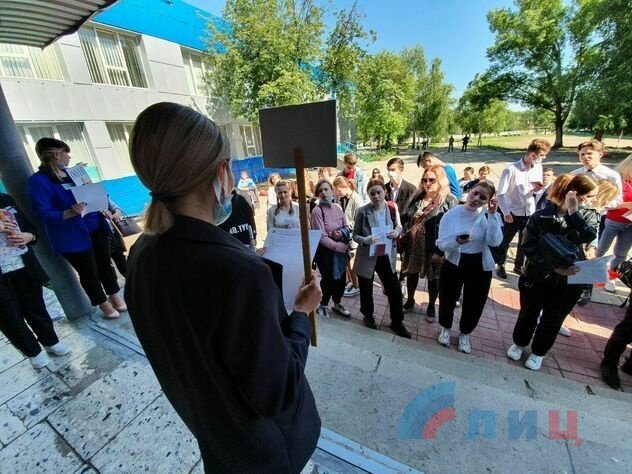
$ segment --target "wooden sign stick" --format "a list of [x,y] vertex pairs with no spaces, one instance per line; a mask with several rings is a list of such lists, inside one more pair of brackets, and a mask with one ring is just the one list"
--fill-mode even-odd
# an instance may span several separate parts
[[[310,254],[308,231],[308,227],[306,199],[306,185],[305,181],[303,148],[297,148],[293,150],[296,173],[298,193],[299,197],[299,216],[301,235],[303,260],[305,280],[306,285],[312,280],[312,268]],[[311,345],[317,347],[317,336],[316,319],[314,311],[309,314],[309,318],[312,326]]]

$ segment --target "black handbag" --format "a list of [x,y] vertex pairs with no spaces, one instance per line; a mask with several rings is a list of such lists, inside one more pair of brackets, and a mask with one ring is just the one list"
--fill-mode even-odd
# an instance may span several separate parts
[[129,236],[141,233],[142,231],[141,227],[139,226],[133,218],[127,216],[117,221],[112,220],[113,223],[123,237]]
[[562,235],[549,232],[544,232],[538,241],[537,247],[540,253],[546,262],[554,268],[560,267],[565,268],[573,266],[575,262],[582,259],[580,251],[577,245]]

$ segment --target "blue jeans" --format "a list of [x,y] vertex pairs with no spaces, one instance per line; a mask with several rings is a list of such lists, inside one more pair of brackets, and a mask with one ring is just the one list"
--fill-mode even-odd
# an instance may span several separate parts
[[600,236],[596,255],[599,257],[603,256],[609,249],[614,239],[616,238],[614,249],[614,258],[610,263],[610,268],[615,269],[621,263],[627,259],[628,252],[632,246],[632,222],[628,223],[623,223],[606,218],[603,232]]

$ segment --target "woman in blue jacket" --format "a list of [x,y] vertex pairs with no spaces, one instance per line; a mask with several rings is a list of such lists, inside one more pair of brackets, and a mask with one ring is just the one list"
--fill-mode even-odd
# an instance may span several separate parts
[[77,203],[70,189],[74,184],[65,171],[70,161],[70,147],[62,141],[52,138],[41,138],[36,145],[36,151],[41,161],[40,169],[28,179],[29,194],[35,211],[43,223],[54,250],[62,255],[79,274],[80,284],[88,296],[93,306],[99,306],[107,319],[119,318],[119,311],[127,311],[127,306],[118,294],[119,288],[115,271],[111,263],[109,241],[110,229],[101,213],[93,212],[82,215],[86,207],[85,203]]

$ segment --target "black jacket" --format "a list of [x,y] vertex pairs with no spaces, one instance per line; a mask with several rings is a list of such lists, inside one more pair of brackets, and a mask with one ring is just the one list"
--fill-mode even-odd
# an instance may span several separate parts
[[[396,202],[400,216],[401,223],[404,229],[406,228],[413,215],[408,213],[409,203],[418,190],[414,185],[402,179],[398,190]],[[385,184],[386,190],[385,199],[388,201],[392,201],[392,186],[390,181]]]
[[[424,222],[425,230],[425,244],[426,254],[430,256],[434,253],[444,256],[444,252],[440,250],[436,243],[439,233],[439,227],[441,219],[448,210],[458,205],[457,199],[449,193],[443,203],[432,210],[426,217]],[[425,192],[419,192],[410,200],[407,212],[410,217],[410,223],[412,226],[412,221],[424,196]]]
[[[30,244],[29,243],[27,253],[21,256],[26,269],[28,270],[29,275],[36,285],[41,285],[47,282],[50,279],[40,265]],[[12,197],[8,194],[0,193],[0,209],[4,209],[10,207],[14,209],[16,219],[21,231],[31,233],[38,236],[34,227],[22,211],[18,208],[16,203]],[[0,278],[4,277],[0,274]]]
[[249,201],[234,190],[233,195],[231,199],[232,203],[232,212],[226,221],[219,226],[221,228],[226,231],[245,245],[250,245],[251,237],[250,231],[252,230],[252,239],[256,241],[257,233],[253,209]]
[[599,219],[597,214],[594,210],[582,208],[574,214],[557,217],[558,206],[550,201],[545,208],[536,212],[529,218],[521,240],[521,246],[526,258],[523,274],[528,278],[536,279],[544,283],[556,286],[567,284],[567,278],[554,272],[552,266],[545,261],[538,248],[538,242],[543,232],[550,232],[565,236],[579,247],[582,259],[585,259],[583,245],[593,242],[597,236]]
[[200,220],[177,215],[173,227],[163,234],[156,236],[142,235],[131,249],[125,296],[134,328],[165,394],[180,416],[198,440],[206,470],[216,472],[264,472],[287,473],[299,472],[314,451],[320,432],[320,421],[312,393],[304,374],[311,332],[310,320],[302,313],[287,314],[270,270],[263,260],[221,229]]

